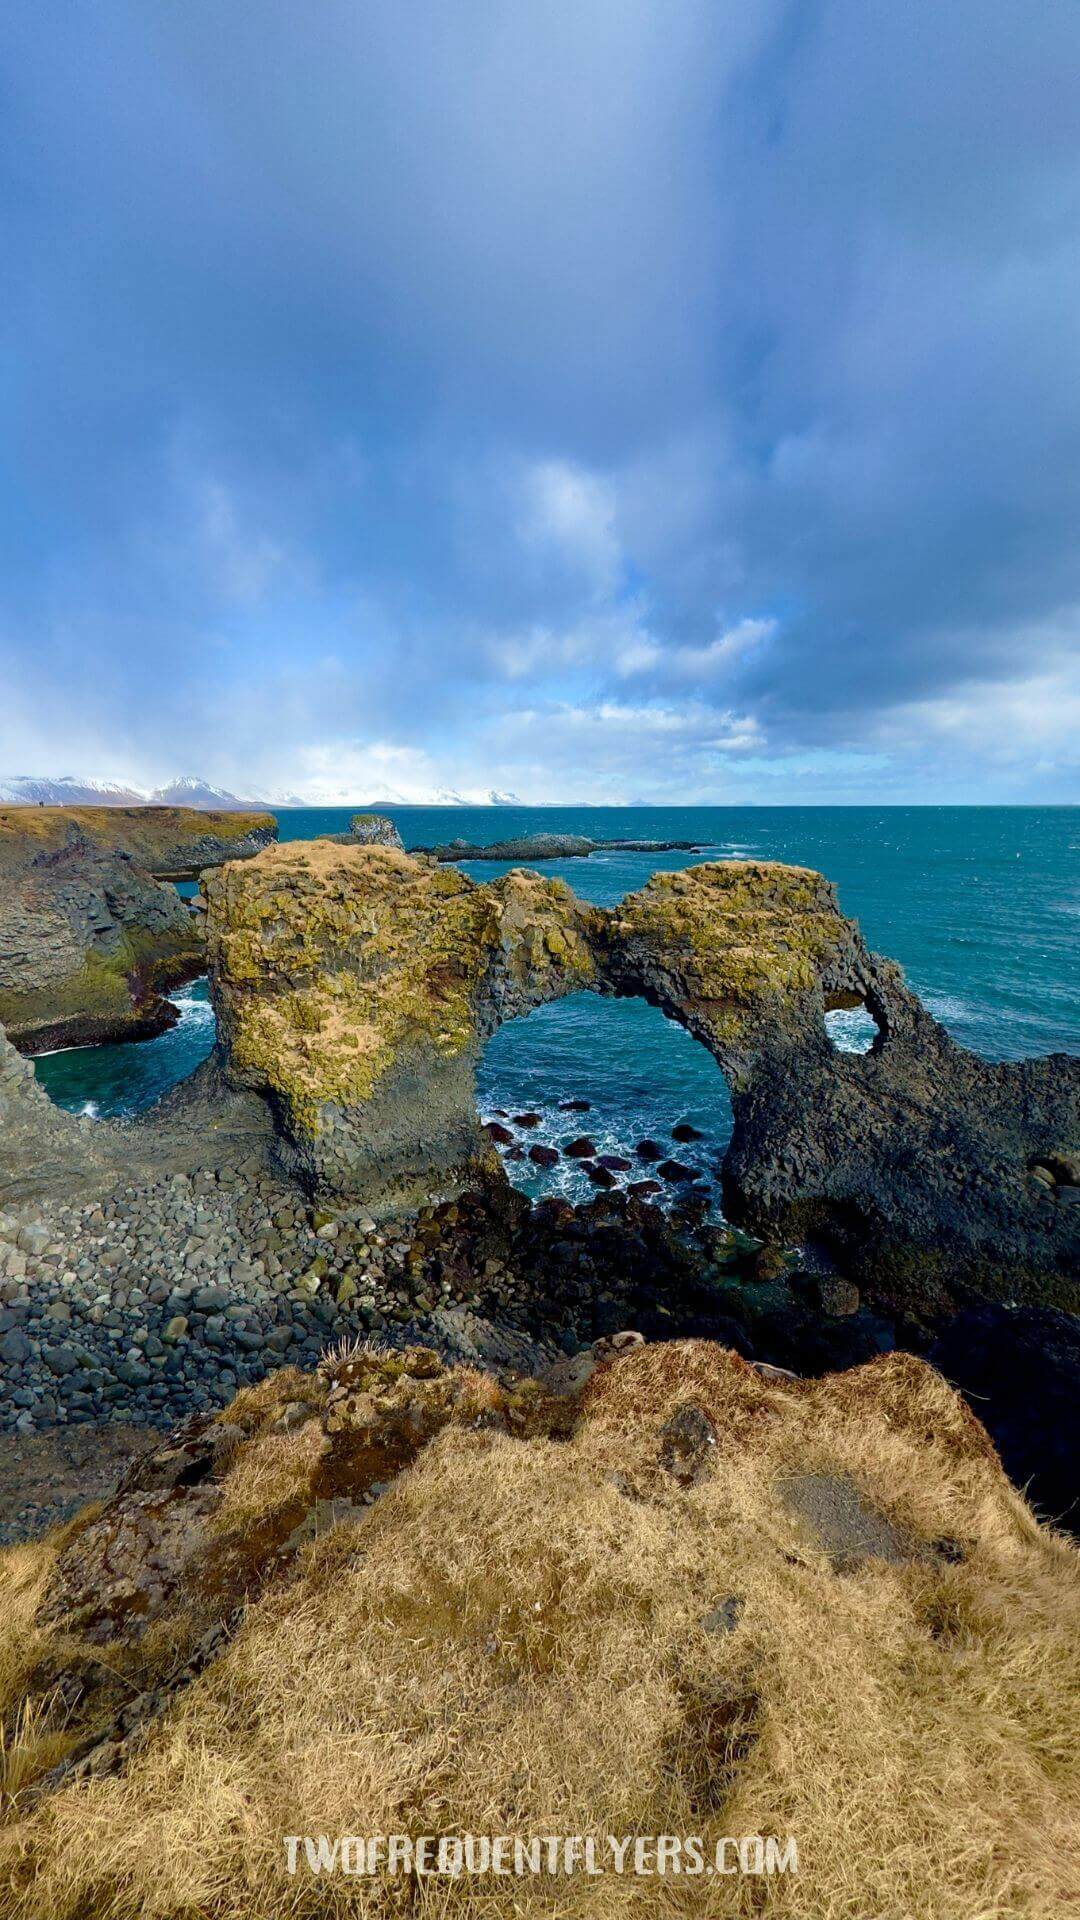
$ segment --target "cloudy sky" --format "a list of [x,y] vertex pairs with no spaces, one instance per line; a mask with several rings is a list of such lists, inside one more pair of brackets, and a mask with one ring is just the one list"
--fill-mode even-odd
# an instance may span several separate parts
[[148,784],[190,770],[238,790],[352,798],[509,788],[527,800],[1070,800],[1080,783],[1080,11],[1072,0],[526,0],[95,0],[27,0],[0,23],[0,407],[0,773],[96,774]]

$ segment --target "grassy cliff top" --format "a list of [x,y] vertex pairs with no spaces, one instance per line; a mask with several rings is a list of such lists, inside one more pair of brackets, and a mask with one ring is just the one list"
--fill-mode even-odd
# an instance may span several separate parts
[[[420,1351],[332,1353],[315,1376],[288,1369],[242,1391],[200,1438],[167,1442],[141,1484],[42,1541],[0,1554],[0,1786],[15,1796],[0,1830],[0,1920],[262,1920],[262,1916],[387,1920],[409,1908],[460,1920],[679,1916],[739,1920],[766,1910],[779,1919],[1054,1920],[1072,1909],[1080,1783],[1080,1565],[1075,1548],[1035,1521],[959,1396],[923,1362],[898,1353],[820,1381],[771,1380],[720,1346],[684,1340],[638,1348],[599,1365],[579,1401],[554,1401],[536,1381],[503,1384]],[[595,1835],[606,1874],[433,1880],[412,1903],[385,1871],[358,1878],[286,1872],[283,1835],[500,1834]],[[709,1862],[722,1835],[795,1837],[798,1872],[656,1878],[614,1873],[603,1835],[700,1835]],[[85,1778],[42,1778],[97,1745]]]
[[14,806],[0,808],[0,853],[28,848],[35,852],[64,845],[74,829],[98,847],[140,854],[145,850],[170,847],[211,836],[226,842],[237,842],[256,830],[278,830],[274,814],[262,811],[247,812],[166,807],[46,807]]

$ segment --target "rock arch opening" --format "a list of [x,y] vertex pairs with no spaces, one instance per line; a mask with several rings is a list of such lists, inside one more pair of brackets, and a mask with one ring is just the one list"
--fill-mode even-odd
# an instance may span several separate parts
[[854,1054],[867,1054],[879,1049],[884,1039],[884,1028],[866,1002],[858,1002],[852,1005],[829,1009],[823,1017],[826,1033],[834,1050],[841,1053]]
[[639,996],[613,997],[586,991],[566,996],[502,1024],[485,1046],[476,1069],[478,1112],[513,1184],[536,1200],[555,1193],[577,1204],[600,1191],[631,1188],[662,1205],[698,1192],[719,1210],[719,1165],[732,1135],[732,1112],[728,1087],[717,1061],[686,1029]]

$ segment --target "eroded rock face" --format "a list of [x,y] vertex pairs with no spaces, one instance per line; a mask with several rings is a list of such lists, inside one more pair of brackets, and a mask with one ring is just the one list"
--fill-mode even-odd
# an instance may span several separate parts
[[[578,989],[644,997],[690,1030],[715,1056],[730,1085],[736,1128],[722,1171],[728,1217],[772,1239],[819,1234],[842,1248],[846,1269],[880,1296],[937,1310],[974,1290],[1076,1302],[1079,1214],[1068,1179],[1031,1170],[1068,1167],[1080,1129],[1080,1063],[1062,1056],[1020,1063],[988,1064],[956,1046],[907,989],[897,966],[870,952],[822,875],[774,863],[722,862],[656,877],[610,912],[581,905],[564,885],[518,870],[487,886],[402,852],[317,843],[279,847],[209,879],[209,958],[230,1077],[272,1101],[288,1165],[317,1190],[354,1193],[388,1209],[470,1177],[486,1160],[473,1103],[474,1068],[483,1043],[503,1021]],[[837,1053],[824,1027],[828,1009],[863,1005],[875,1016],[881,1037],[868,1055]]]
[[0,1027],[0,1207],[28,1192],[46,1191],[53,1182],[65,1182],[100,1169],[101,1157],[93,1121],[56,1109],[36,1079],[32,1065],[14,1048]]
[[349,832],[351,839],[358,844],[369,845],[381,845],[401,849],[403,844],[397,828],[389,818],[375,813],[357,813],[350,818]]
[[202,971],[202,926],[163,878],[183,880],[222,860],[252,856],[277,835],[271,814],[209,813],[184,808],[19,808],[0,808],[0,1024],[24,1051],[151,1036],[171,1024],[175,1016],[161,994]]
[[200,972],[203,964],[201,926],[172,888],[158,883],[127,854],[98,847],[72,819],[40,838],[8,831],[0,819],[0,1023],[19,1048],[33,1053],[55,1047],[145,1036],[162,1030],[176,1018],[160,994]]
[[[1050,1298],[1074,1310],[1079,1302],[1080,1214],[1064,1181],[1045,1182],[1034,1169],[1050,1160],[1067,1171],[1067,1144],[1080,1137],[1080,1061],[1064,1055],[1005,1064],[984,1061],[957,1045],[907,988],[897,965],[867,950],[855,923],[841,916],[833,886],[817,873],[768,863],[720,863],[654,879],[615,910],[607,971],[622,991],[639,992],[691,1030],[717,1058],[729,1082],[735,1125],[722,1170],[726,1213],[762,1236],[791,1240],[820,1233],[841,1249],[847,1269],[879,1297],[933,1311],[963,1297],[964,1288],[1011,1298]],[[826,1010],[864,1004],[878,1024],[880,1038],[865,1056],[838,1052],[824,1029]]]
[[284,1163],[318,1190],[362,1193],[374,1202],[401,1204],[468,1177],[491,1156],[478,1124],[473,1091],[476,1060],[484,1042],[501,1022],[567,992],[598,983],[593,951],[596,916],[559,883],[516,871],[488,888],[391,848],[318,841],[270,849],[251,864],[226,868],[208,879],[208,949],[222,1038],[233,1080],[267,1095],[282,1129]]

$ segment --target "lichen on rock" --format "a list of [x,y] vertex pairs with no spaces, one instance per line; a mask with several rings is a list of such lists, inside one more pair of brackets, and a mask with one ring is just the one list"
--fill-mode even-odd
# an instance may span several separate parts
[[267,1093],[283,1120],[296,1163],[318,1185],[362,1184],[366,1190],[423,1177],[426,1153],[432,1174],[460,1172],[484,1156],[472,1097],[473,1071],[482,1044],[500,1020],[595,979],[588,934],[589,916],[562,884],[515,871],[490,888],[389,847],[317,841],[269,849],[248,865],[227,867],[207,881],[209,961],[229,1069],[241,1083]]
[[[938,1309],[965,1289],[1075,1306],[1080,1214],[1054,1172],[1080,1140],[1080,1063],[1066,1059],[987,1063],[957,1046],[906,986],[898,966],[868,950],[856,924],[841,914],[833,885],[811,870],[766,862],[718,862],[660,875],[609,911],[582,905],[564,884],[519,869],[481,886],[451,868],[391,848],[322,841],[271,848],[244,866],[229,866],[208,880],[210,968],[228,1074],[271,1100],[286,1166],[317,1191],[355,1193],[389,1211],[461,1183],[492,1159],[475,1114],[474,1071],[481,1046],[501,1022],[578,989],[647,998],[696,1036],[716,1058],[730,1085],[735,1129],[721,1172],[727,1217],[772,1242],[824,1237],[856,1283],[894,1303]],[[837,1053],[824,1026],[829,1009],[866,1005],[879,1036],[867,1055]]]
[[692,1013],[718,1044],[754,1046],[769,1029],[804,1017],[820,1004],[828,979],[845,967],[861,974],[862,944],[854,924],[842,917],[833,885],[815,871],[774,862],[720,862],[656,876],[612,911],[611,948],[613,970],[630,985],[636,972],[649,997],[668,997],[683,1015]]

